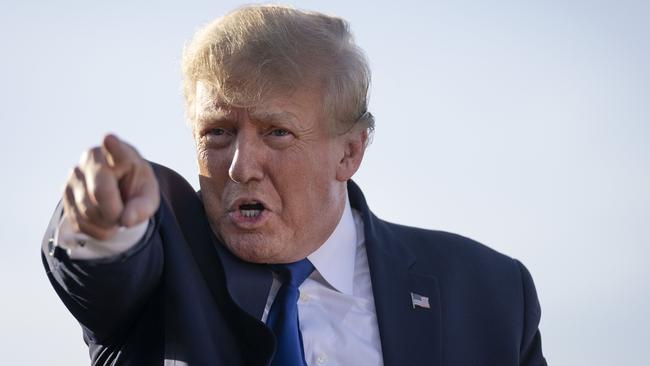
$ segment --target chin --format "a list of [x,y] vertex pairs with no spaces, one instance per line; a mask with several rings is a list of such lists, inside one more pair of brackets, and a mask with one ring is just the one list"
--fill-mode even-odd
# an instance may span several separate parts
[[249,234],[223,235],[222,239],[225,245],[233,255],[245,261],[253,263],[277,263],[281,255],[282,250],[278,246],[263,235],[258,233],[251,233]]

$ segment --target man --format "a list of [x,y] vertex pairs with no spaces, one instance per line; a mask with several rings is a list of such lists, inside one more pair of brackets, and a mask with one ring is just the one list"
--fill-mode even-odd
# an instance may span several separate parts
[[174,171],[145,161],[132,146],[109,134],[100,145],[87,151],[69,177],[63,198],[43,242],[43,261],[55,290],[83,328],[93,364],[104,365],[302,365],[545,365],[538,328],[540,311],[532,279],[521,263],[457,235],[400,226],[382,221],[371,213],[359,188],[350,180],[360,165],[375,121],[367,110],[369,70],[362,52],[353,42],[346,23],[341,19],[279,6],[249,6],[235,11],[201,29],[184,52],[183,66],[186,107],[196,144],[201,190],[198,195]]

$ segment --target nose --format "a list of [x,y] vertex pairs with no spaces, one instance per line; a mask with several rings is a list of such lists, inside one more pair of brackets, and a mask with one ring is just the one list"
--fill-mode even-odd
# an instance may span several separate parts
[[259,181],[264,177],[263,164],[264,155],[262,142],[258,138],[255,131],[241,131],[237,134],[234,154],[229,169],[229,177],[233,182],[243,184],[248,183],[255,180]]

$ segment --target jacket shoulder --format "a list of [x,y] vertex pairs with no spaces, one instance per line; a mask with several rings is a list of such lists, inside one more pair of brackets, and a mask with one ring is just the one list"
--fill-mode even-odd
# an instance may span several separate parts
[[520,262],[477,241],[461,235],[449,232],[419,228],[392,223],[380,220],[386,231],[391,233],[396,245],[402,245],[415,256],[415,262],[413,269],[417,272],[435,276],[442,280],[452,280],[466,283],[483,284],[489,287],[509,284],[520,289],[523,280],[521,272],[526,270]]
[[429,256],[434,256],[448,261],[479,262],[497,264],[501,263],[511,265],[515,263],[514,259],[475,240],[458,234],[445,231],[425,229],[392,223],[384,221],[387,229],[393,232],[407,248],[415,254],[418,259],[424,259]]

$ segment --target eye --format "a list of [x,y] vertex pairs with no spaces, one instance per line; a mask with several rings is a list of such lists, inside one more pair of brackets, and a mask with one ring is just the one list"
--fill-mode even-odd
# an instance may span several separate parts
[[221,128],[213,128],[206,131],[207,136],[208,135],[212,135],[219,136],[226,134],[227,132],[225,129]]
[[265,137],[265,140],[269,147],[276,149],[283,149],[291,146],[296,138],[293,132],[287,129],[278,127],[272,127],[267,130]]
[[211,149],[215,149],[224,148],[230,145],[233,140],[233,136],[237,132],[230,129],[222,127],[214,127],[210,128],[206,128],[202,133],[200,141],[203,147]]
[[291,134],[288,130],[280,128],[276,128],[276,129],[271,130],[269,134],[272,136],[279,137],[286,136]]

